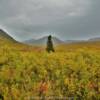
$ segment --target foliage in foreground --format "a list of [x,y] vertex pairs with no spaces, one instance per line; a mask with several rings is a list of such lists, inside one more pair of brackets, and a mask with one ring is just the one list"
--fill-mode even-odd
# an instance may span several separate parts
[[47,53],[42,51],[40,52],[33,51],[19,50],[14,47],[5,46],[1,46],[0,49],[0,94],[5,97],[3,98],[6,100],[37,100],[41,98],[43,98],[47,100],[51,98],[51,100],[57,100],[57,98],[62,99],[66,98],[66,100],[72,99],[75,100],[100,100],[100,50],[92,50],[88,48],[81,48],[83,49],[78,48],[76,51],[72,50],[58,51],[54,53]]

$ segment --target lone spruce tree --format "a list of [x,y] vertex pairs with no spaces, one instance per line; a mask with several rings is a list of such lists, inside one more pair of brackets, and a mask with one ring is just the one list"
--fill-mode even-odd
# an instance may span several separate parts
[[51,52],[55,52],[53,45],[52,38],[51,34],[50,36],[49,34],[48,38],[46,51],[50,53]]

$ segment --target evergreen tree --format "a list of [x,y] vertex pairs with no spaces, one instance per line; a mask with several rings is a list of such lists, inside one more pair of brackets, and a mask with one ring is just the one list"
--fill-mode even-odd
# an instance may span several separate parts
[[54,52],[55,52],[55,51],[53,47],[52,36],[50,35],[49,34],[48,38],[46,51],[48,52],[52,52],[50,51]]

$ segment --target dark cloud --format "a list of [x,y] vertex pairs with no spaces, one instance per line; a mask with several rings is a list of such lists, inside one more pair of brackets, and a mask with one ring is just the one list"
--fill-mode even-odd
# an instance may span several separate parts
[[49,34],[57,35],[59,37],[63,39],[87,39],[87,38],[95,36],[95,37],[100,36],[100,13],[99,8],[100,0],[57,0],[0,0],[0,27],[6,29],[9,33],[9,34],[13,36],[18,40],[24,40],[34,37],[32,38],[37,38],[44,35]]

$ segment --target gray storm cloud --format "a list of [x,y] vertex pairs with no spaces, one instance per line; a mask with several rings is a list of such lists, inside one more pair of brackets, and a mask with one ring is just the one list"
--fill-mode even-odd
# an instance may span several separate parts
[[46,34],[53,34],[64,39],[85,39],[94,36],[100,36],[100,20],[99,22],[100,15],[99,8],[100,0],[57,0],[0,0],[0,27],[3,28],[8,31],[8,33],[14,37],[16,39],[22,41],[22,40],[26,40],[33,37],[33,38],[37,38]]

